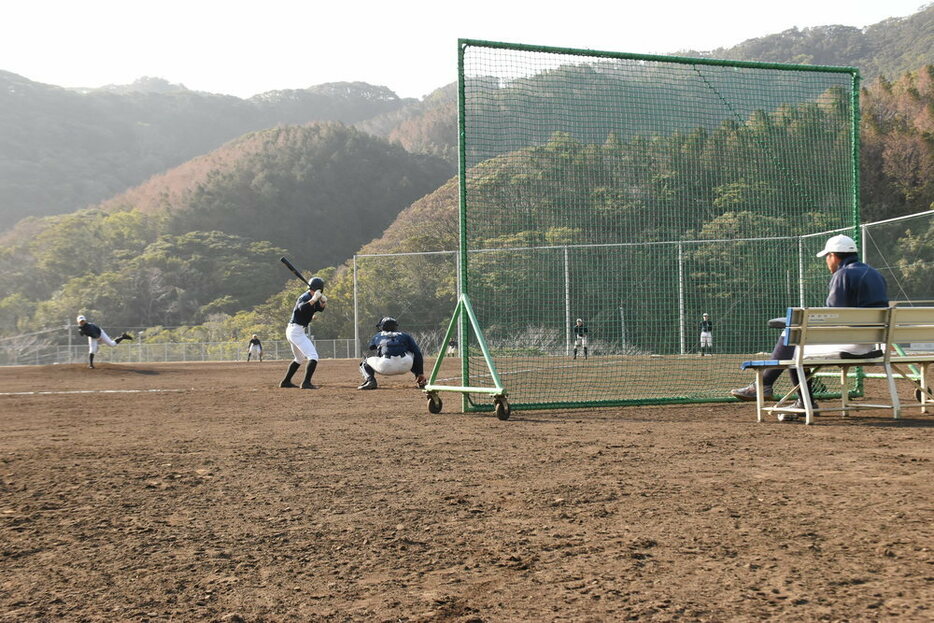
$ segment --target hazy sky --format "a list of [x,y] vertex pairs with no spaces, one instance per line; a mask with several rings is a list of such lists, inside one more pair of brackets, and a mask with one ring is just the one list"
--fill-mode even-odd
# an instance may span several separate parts
[[792,28],[834,24],[862,27],[890,18],[911,15],[926,4],[926,0],[781,0],[763,3],[749,0],[582,0],[557,2],[550,0],[419,0],[388,2],[342,0],[85,0],[22,0],[3,4],[0,32],[0,68],[39,82],[71,87],[129,83],[142,76],[160,77],[195,90],[247,97],[273,89],[302,88],[331,81],[362,81],[389,87],[402,97],[421,97],[456,79],[456,40],[467,38],[634,53],[666,54],[688,49],[709,50]]

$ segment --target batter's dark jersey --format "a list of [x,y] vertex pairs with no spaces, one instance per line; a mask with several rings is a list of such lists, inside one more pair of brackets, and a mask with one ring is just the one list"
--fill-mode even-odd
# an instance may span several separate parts
[[307,327],[316,312],[323,310],[323,305],[319,300],[314,303],[309,302],[313,295],[311,292],[306,292],[298,298],[294,307],[290,322],[296,324]]

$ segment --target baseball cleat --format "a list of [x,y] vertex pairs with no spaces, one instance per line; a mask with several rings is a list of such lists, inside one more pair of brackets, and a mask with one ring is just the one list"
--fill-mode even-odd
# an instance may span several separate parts
[[[743,401],[755,401],[757,392],[755,384],[751,384],[746,387],[732,390],[730,392],[731,395]],[[763,400],[774,400],[772,386],[764,386],[763,391]]]
[[280,382],[279,387],[282,388],[295,388],[299,387],[290,381],[284,380]]
[[313,389],[318,389],[318,387],[309,382],[303,382],[301,386],[301,389],[310,389],[315,390]]
[[377,389],[377,382],[375,377],[370,377],[356,389],[361,390],[370,390]]

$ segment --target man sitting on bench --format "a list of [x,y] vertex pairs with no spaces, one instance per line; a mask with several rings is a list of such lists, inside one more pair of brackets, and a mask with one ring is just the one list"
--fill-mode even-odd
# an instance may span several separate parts
[[[824,257],[828,270],[832,273],[826,307],[861,307],[865,308],[888,307],[887,284],[882,274],[872,267],[859,261],[856,244],[853,239],[845,235],[838,235],[830,238],[822,251],[816,257]],[[763,373],[764,400],[774,400],[772,387],[783,371],[783,368],[771,368]],[[772,358],[776,360],[787,360],[794,357],[795,347],[784,345],[784,335],[780,335],[772,353]],[[756,401],[756,388],[754,383],[746,387],[732,390],[731,395],[741,400],[748,401]],[[857,347],[848,350],[846,345],[840,345],[835,351],[849,351],[857,355],[862,354]],[[797,386],[799,382],[796,371],[792,368],[789,372],[793,384]],[[800,395],[793,406],[797,408],[805,408]]]

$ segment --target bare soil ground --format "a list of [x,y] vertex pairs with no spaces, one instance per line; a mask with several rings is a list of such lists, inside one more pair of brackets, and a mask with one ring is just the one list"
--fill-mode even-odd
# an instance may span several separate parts
[[276,388],[285,363],[103,364],[94,371],[81,366],[0,368],[0,621],[620,621],[877,620],[932,621],[934,611],[934,416],[911,415],[896,422],[881,413],[822,417],[817,425],[755,423],[754,407],[744,404],[513,413],[511,420],[454,412],[455,398],[449,394],[443,414],[431,415],[410,377],[382,381],[379,391],[359,391],[355,361],[324,360],[319,367],[317,392]]

